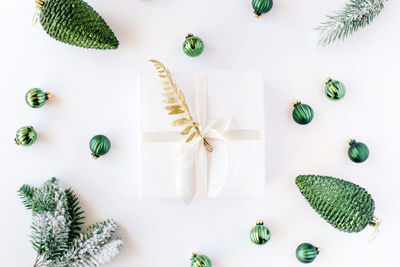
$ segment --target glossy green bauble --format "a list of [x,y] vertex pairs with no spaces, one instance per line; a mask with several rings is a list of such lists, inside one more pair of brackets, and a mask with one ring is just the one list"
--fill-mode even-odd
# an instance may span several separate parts
[[300,103],[302,102],[296,101],[294,105],[294,109],[292,113],[293,119],[299,124],[303,125],[307,124],[311,122],[314,116],[314,114],[313,109],[308,105]]
[[92,152],[92,157],[95,159],[99,158],[100,156],[104,155],[110,150],[111,144],[109,140],[106,136],[102,135],[95,135],[90,141],[89,147]]
[[185,54],[191,57],[195,57],[200,55],[203,52],[204,48],[204,44],[202,40],[198,37],[192,35],[194,34],[188,34],[183,44],[183,50]]
[[42,89],[36,88],[31,88],[26,94],[25,99],[27,104],[33,108],[38,108],[42,107],[45,103],[46,101],[50,99],[50,93],[46,93],[41,90]]
[[325,92],[328,98],[332,100],[338,100],[342,99],[345,95],[346,93],[346,89],[343,83],[339,81],[335,80],[330,79],[332,78],[327,78],[325,82]]
[[369,150],[367,146],[363,143],[359,142],[357,142],[353,139],[352,138],[349,142],[350,147],[349,147],[348,151],[348,155],[350,159],[354,162],[359,163],[361,163],[367,160],[369,156]]
[[314,261],[316,257],[319,253],[318,248],[308,243],[303,243],[299,245],[296,250],[296,256],[299,261],[303,263],[310,263]]
[[36,132],[32,126],[24,126],[19,129],[16,134],[15,142],[17,145],[28,146],[32,145],[36,140],[37,139],[37,135]]
[[211,267],[212,265],[210,260],[207,256],[203,255],[198,255],[194,253],[193,253],[190,259],[191,261],[191,267]]
[[272,9],[273,5],[273,1],[271,0],[252,0],[252,4],[254,11],[253,15],[257,18],[262,14],[269,12]]
[[259,245],[263,245],[267,243],[270,239],[271,235],[269,229],[265,226],[264,225],[263,221],[257,221],[256,224],[256,226],[251,229],[250,234],[250,238],[253,243]]

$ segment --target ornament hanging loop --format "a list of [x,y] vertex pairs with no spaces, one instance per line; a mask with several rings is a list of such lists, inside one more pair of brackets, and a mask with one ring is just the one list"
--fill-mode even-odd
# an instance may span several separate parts
[[382,220],[378,218],[375,215],[371,223],[370,222],[370,226],[374,227],[374,230],[368,242],[370,243],[374,241],[379,233],[379,227],[382,222]]
[[33,27],[37,22],[39,18],[40,14],[41,7],[43,6],[44,2],[44,0],[35,0],[35,6],[36,6],[34,15],[32,19],[32,22],[31,23]]

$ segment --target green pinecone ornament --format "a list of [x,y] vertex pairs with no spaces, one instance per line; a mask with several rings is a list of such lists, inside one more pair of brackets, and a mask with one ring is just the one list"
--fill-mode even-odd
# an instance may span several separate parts
[[36,132],[32,126],[24,126],[19,129],[16,134],[15,142],[17,145],[26,146],[30,146],[36,141],[37,137],[37,136]]
[[191,260],[191,267],[212,267],[211,261],[210,260],[207,256],[203,255],[197,255],[196,253],[192,253],[190,260]]
[[303,263],[309,263],[313,262],[319,253],[319,252],[318,248],[308,243],[303,243],[299,245],[296,250],[296,256],[299,261]]
[[374,217],[375,204],[370,194],[363,188],[348,181],[326,176],[310,175],[301,175],[296,178],[295,182],[300,191],[315,211],[321,215],[326,221],[334,227],[342,231],[352,233],[361,232],[368,224],[377,227],[378,218]]
[[271,0],[252,0],[252,6],[254,10],[253,15],[257,18],[261,16],[261,14],[267,13],[268,12],[272,9],[273,5],[273,1]]
[[106,136],[102,135],[95,135],[90,141],[89,145],[90,149],[92,152],[92,157],[95,159],[99,158],[101,156],[105,155],[110,150],[111,144],[109,140]]
[[200,55],[203,52],[204,48],[204,44],[202,40],[199,37],[193,36],[194,35],[190,33],[187,35],[182,47],[185,54],[191,57],[196,57]]
[[52,37],[59,41],[72,45],[85,48],[98,49],[117,49],[119,45],[119,42],[112,31],[100,15],[90,6],[82,0],[35,0],[40,13],[39,17],[40,23],[45,31]]
[[345,95],[346,93],[346,89],[343,83],[339,81],[335,80],[330,79],[332,78],[327,78],[325,82],[325,92],[328,98],[332,100],[338,100],[342,99]]
[[26,94],[25,98],[26,102],[30,107],[34,108],[38,108],[42,107],[45,103],[46,101],[50,99],[50,93],[44,92],[41,89],[37,88],[31,88]]
[[267,243],[270,239],[271,235],[269,229],[265,226],[263,221],[260,220],[256,222],[256,226],[252,228],[252,229],[250,232],[250,238],[253,243],[259,245],[263,245]]
[[306,104],[302,104],[300,101],[296,101],[293,106],[295,108],[294,109],[292,113],[293,118],[298,124],[305,125],[311,122],[313,118],[314,114],[313,110],[310,106]]
[[367,146],[363,143],[360,142],[356,142],[354,139],[350,139],[349,142],[350,147],[349,147],[348,151],[348,155],[350,159],[354,162],[359,163],[361,163],[367,160],[369,156],[369,150]]

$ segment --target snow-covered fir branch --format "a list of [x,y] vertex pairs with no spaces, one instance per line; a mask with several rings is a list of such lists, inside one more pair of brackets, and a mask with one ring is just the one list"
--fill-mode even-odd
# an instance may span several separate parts
[[64,265],[60,265],[56,267],[69,266],[73,267],[78,266],[98,266],[107,262],[113,258],[117,254],[118,254],[123,244],[120,238],[114,236],[118,224],[113,220],[107,220],[88,227],[86,232],[81,234],[80,237],[75,240],[71,248],[62,256],[61,261]]
[[70,188],[66,190],[60,187],[59,182],[56,178],[52,178],[41,187],[35,188],[28,185],[23,185],[18,192],[26,208],[32,210],[32,229],[31,240],[34,247],[37,252],[37,257],[33,267],[67,267],[90,266],[99,266],[111,260],[114,256],[118,254],[123,244],[120,238],[116,236],[117,223],[113,220],[108,220],[97,223],[87,228],[84,233],[80,233],[83,216],[83,212],[80,208],[78,199]]
[[43,256],[45,260],[51,260],[56,258],[63,254],[68,248],[68,241],[69,225],[65,218],[66,216],[67,199],[64,190],[58,185],[58,181],[53,179],[45,183],[45,184],[42,188],[38,189],[33,199],[32,206],[33,206],[32,231],[31,237],[32,239],[32,243],[39,255]]
[[384,3],[388,0],[351,0],[346,4],[344,9],[337,12],[336,11],[336,15],[331,16],[327,16],[328,20],[324,22],[322,22],[320,26],[316,28],[320,34],[320,38],[318,44],[322,46],[325,46],[337,40],[343,40],[354,32],[358,30],[358,29],[367,25],[381,12],[384,7]]

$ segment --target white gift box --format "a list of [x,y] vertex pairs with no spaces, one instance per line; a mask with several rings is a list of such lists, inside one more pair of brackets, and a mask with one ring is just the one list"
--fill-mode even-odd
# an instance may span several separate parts
[[[220,139],[206,138],[213,147],[213,153],[205,152],[203,145],[198,147],[183,160],[176,157],[180,147],[185,146],[185,151],[197,141],[185,143],[187,136],[179,134],[186,126],[172,126],[171,122],[180,117],[176,115],[169,115],[162,100],[163,89],[156,71],[145,73],[140,73],[138,78],[140,138],[140,172],[141,186],[140,193],[141,197],[183,197],[180,191],[185,190],[194,197],[230,197],[263,196],[265,187],[264,99],[264,86],[261,72],[253,71],[172,73],[172,78],[185,97],[194,121],[199,121],[202,132],[214,125],[224,137]],[[202,177],[197,174],[200,170]]]

